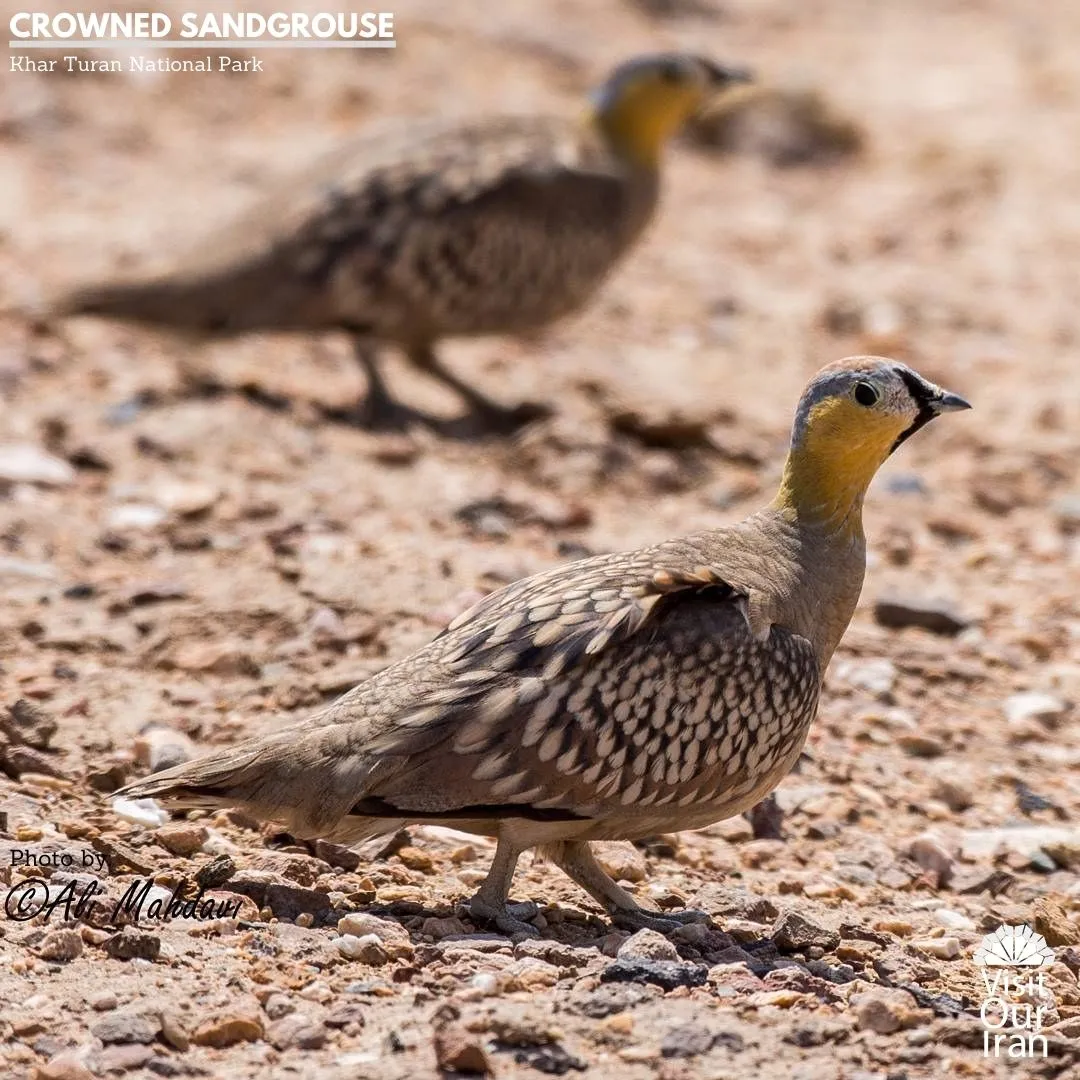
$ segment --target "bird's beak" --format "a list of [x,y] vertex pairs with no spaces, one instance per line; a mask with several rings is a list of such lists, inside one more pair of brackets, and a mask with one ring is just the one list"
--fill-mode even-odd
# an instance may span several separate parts
[[932,411],[936,414],[948,412],[968,410],[972,408],[971,404],[965,399],[957,394],[938,389],[937,394],[929,399],[927,403]]
[[733,86],[753,83],[754,79],[752,72],[748,69],[720,64],[711,60],[705,60],[704,66],[707,73],[710,91],[721,91]]
[[947,412],[967,410],[973,406],[959,395],[944,390],[940,387],[926,380],[906,367],[899,367],[898,371],[908,388],[913,400],[918,407],[918,412],[912,424],[898,436],[891,449],[890,453],[917,431],[938,416]]

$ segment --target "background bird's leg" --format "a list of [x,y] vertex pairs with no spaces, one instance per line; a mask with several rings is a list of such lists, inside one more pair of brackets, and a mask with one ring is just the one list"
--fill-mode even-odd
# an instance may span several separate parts
[[383,378],[379,363],[378,346],[367,336],[355,336],[354,349],[357,361],[365,373],[367,384],[366,396],[342,417],[361,427],[377,430],[403,431],[423,418],[420,414],[397,401],[391,394]]
[[527,402],[511,407],[501,405],[460,379],[441,364],[431,345],[412,346],[408,351],[408,357],[415,366],[452,389],[470,406],[471,420],[483,431],[495,433],[511,432],[532,421],[548,415],[550,411],[544,406]]
[[688,922],[708,921],[708,914],[690,910],[662,915],[654,914],[640,907],[632,897],[606,874],[597,862],[587,843],[580,841],[567,841],[545,848],[544,852],[573,880],[593,897],[610,914],[615,925],[632,930],[648,928],[667,933]]
[[474,919],[493,923],[505,933],[538,936],[538,930],[526,920],[536,915],[538,909],[535,903],[508,904],[507,899],[517,862],[523,849],[501,837],[488,874],[477,893],[469,902],[469,912]]

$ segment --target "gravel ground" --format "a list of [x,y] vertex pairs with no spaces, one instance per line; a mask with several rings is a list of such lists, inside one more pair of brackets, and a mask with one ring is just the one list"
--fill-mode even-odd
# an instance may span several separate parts
[[[3,74],[0,103],[0,875],[4,895],[105,889],[97,908],[0,920],[0,1074],[58,1079],[108,1075],[394,1079],[454,1070],[507,1077],[822,1078],[1080,1076],[1080,600],[1080,314],[1075,273],[1080,249],[1080,7],[1065,0],[927,0],[873,5],[857,0],[520,1],[502,6],[411,0],[396,13],[401,47],[392,54],[271,53],[259,75]],[[587,898],[547,866],[524,859],[513,893],[541,904],[542,939],[516,944],[471,925],[461,905],[485,872],[490,843],[427,827],[357,851],[299,843],[236,812],[181,819],[111,809],[109,795],[127,776],[291,721],[427,639],[485,590],[572,557],[646,543],[742,516],[768,495],[779,474],[791,411],[803,382],[821,362],[864,350],[899,356],[972,401],[976,410],[920,434],[884,469],[867,502],[870,568],[862,604],[830,671],[820,717],[773,813],[604,852],[611,870],[659,908],[693,904],[716,919],[672,938],[614,932]],[[61,284],[168,258],[179,241],[228,217],[282,176],[359,127],[433,113],[573,109],[610,64],[634,52],[682,44],[754,66],[766,84],[818,92],[846,138],[809,126],[805,97],[770,97],[739,124],[707,128],[672,152],[663,212],[648,238],[587,313],[533,343],[453,342],[449,363],[497,397],[549,401],[556,415],[506,443],[375,435],[318,422],[319,407],[347,402],[361,387],[344,342],[261,337],[197,350],[156,334],[82,319],[53,327],[25,313]],[[1043,969],[1046,1058],[986,1058],[979,1009],[987,994],[972,952],[1000,924],[1032,924],[1056,955]],[[213,909],[203,918],[112,917],[112,902],[152,878],[146,905],[199,876]],[[411,403],[449,412],[457,404],[399,365],[388,376]],[[28,852],[57,866],[12,865]]]

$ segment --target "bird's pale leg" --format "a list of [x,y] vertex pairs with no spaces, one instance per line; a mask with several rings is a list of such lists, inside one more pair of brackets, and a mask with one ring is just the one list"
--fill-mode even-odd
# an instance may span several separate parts
[[510,433],[526,424],[550,414],[550,410],[539,404],[526,402],[517,406],[507,407],[496,402],[460,379],[442,365],[432,348],[426,345],[412,347],[408,352],[409,359],[418,368],[449,387],[467,403],[471,410],[473,418],[484,431],[495,433]]
[[609,877],[598,864],[587,843],[579,841],[567,841],[544,849],[546,853],[573,880],[594,898],[610,914],[614,925],[633,930],[648,928],[667,933],[686,923],[708,921],[708,915],[702,912],[689,910],[661,915],[652,913],[640,907],[634,898]]
[[508,904],[507,899],[518,860],[523,849],[500,837],[487,877],[474,897],[470,900],[469,909],[471,916],[476,920],[492,923],[504,933],[537,936],[539,931],[526,920],[536,915],[538,909],[535,903]]

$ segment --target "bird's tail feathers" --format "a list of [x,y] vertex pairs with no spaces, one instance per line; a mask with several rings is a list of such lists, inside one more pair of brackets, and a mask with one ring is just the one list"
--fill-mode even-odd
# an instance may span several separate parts
[[292,310],[306,294],[290,285],[276,268],[254,260],[247,264],[236,264],[129,281],[116,281],[76,289],[59,298],[52,306],[53,313],[58,317],[90,315],[162,327],[195,335],[228,335],[260,330],[289,329],[292,323],[303,324],[305,319]]
[[297,837],[329,836],[365,792],[371,768],[370,759],[347,744],[346,734],[331,728],[320,728],[301,733],[284,732],[247,742],[145,777],[126,786],[116,794],[131,798],[156,798],[175,808],[215,808],[241,806],[259,818],[283,822]]

